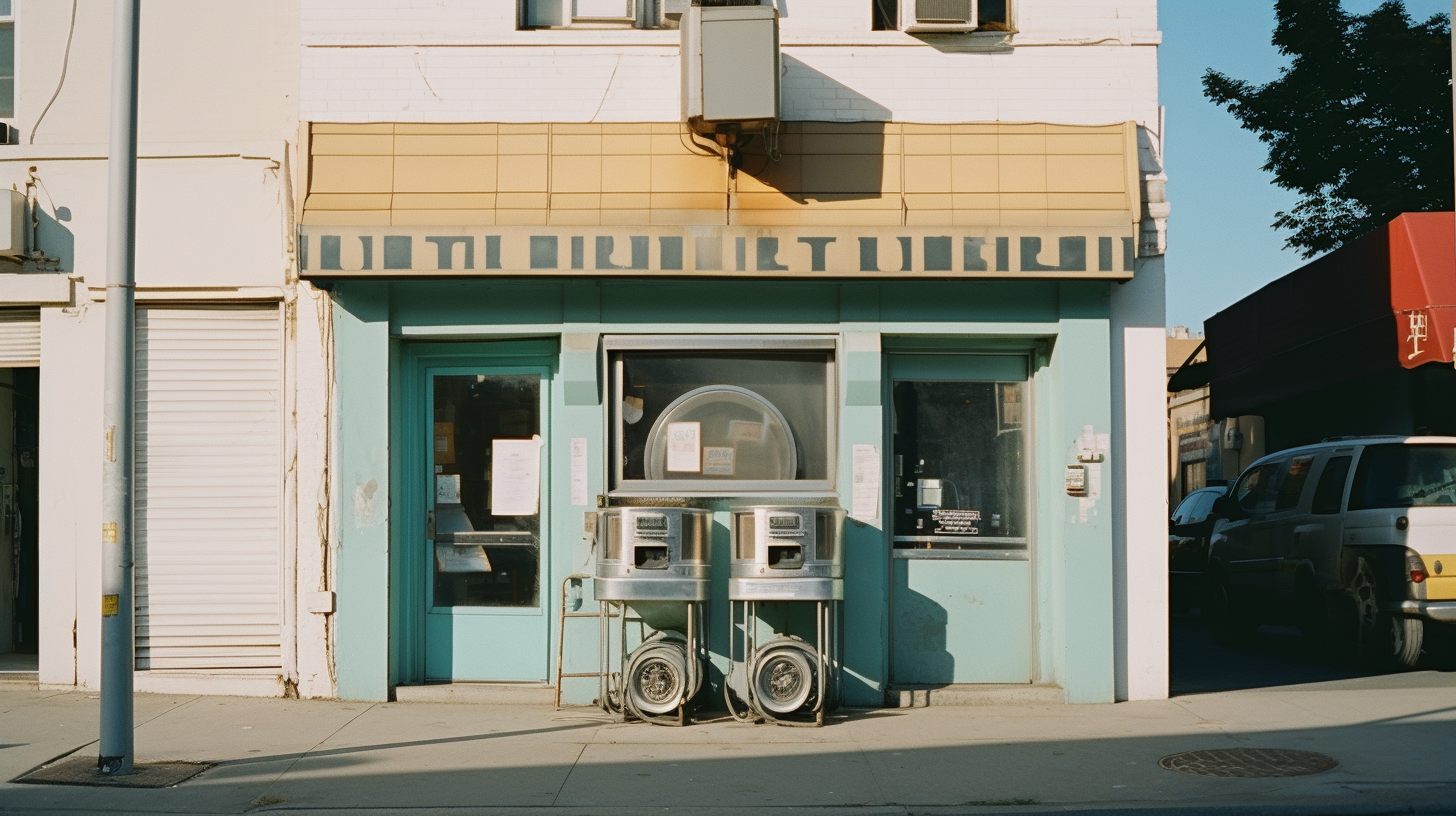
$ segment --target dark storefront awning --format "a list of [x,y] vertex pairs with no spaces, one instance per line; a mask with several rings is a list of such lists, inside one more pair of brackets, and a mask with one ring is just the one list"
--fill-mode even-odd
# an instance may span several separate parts
[[1456,330],[1456,221],[1451,213],[1410,213],[1286,275],[1207,320],[1212,415],[1219,417],[1261,413],[1261,407],[1302,394],[1398,369],[1451,361]]

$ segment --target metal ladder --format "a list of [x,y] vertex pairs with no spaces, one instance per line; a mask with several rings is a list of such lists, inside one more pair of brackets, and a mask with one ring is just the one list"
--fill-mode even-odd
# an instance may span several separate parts
[[599,662],[597,671],[587,672],[563,672],[564,645],[566,641],[566,623],[568,619],[581,618],[598,619],[600,628],[600,619],[606,614],[605,607],[600,601],[596,601],[596,612],[568,611],[568,589],[572,581],[583,581],[594,578],[591,574],[578,573],[567,576],[563,581],[561,587],[559,624],[558,629],[558,643],[556,659],[555,707],[558,712],[561,708],[562,678],[596,678],[600,688],[603,683],[602,668]]

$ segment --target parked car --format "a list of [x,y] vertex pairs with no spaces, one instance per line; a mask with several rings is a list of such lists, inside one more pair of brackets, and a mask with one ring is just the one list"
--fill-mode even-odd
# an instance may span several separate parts
[[1209,559],[1210,616],[1217,634],[1226,640],[1250,633],[1260,621],[1292,621],[1313,637],[1334,636],[1367,662],[1409,667],[1418,663],[1429,627],[1456,625],[1456,437],[1363,437],[1337,439],[1275,453],[1254,462],[1212,509],[1219,518],[1212,535]]
[[1204,579],[1207,571],[1210,539],[1217,517],[1213,513],[1213,506],[1216,499],[1226,494],[1227,485],[1219,485],[1194,490],[1180,502],[1170,518],[1168,539],[1169,555],[1169,583],[1170,603],[1173,609],[1183,611],[1203,605]]

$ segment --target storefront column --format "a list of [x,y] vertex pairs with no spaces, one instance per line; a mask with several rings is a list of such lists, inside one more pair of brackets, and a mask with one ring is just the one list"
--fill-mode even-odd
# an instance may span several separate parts
[[389,693],[389,417],[390,351],[388,290],[384,285],[362,282],[338,283],[334,289],[335,387],[334,412],[338,438],[336,492],[341,501],[336,513],[337,537],[333,546],[337,595],[333,651],[339,698],[386,701]]
[[1103,460],[1089,464],[1089,496],[1082,498],[1068,496],[1059,481],[1049,499],[1061,522],[1062,557],[1049,563],[1060,565],[1059,615],[1061,680],[1068,703],[1110,702],[1114,701],[1113,552],[1114,481],[1107,451],[1097,444],[1111,434],[1111,379],[1107,284],[1064,283],[1061,288],[1061,319],[1052,358],[1056,393],[1052,428],[1045,445],[1057,478],[1066,465],[1078,463],[1078,454],[1091,444]]
[[841,507],[852,509],[854,476],[853,455],[855,445],[875,445],[881,457],[881,508],[876,520],[846,520],[845,600],[843,629],[844,653],[843,692],[846,706],[883,706],[888,674],[888,619],[889,575],[886,549],[883,463],[886,458],[884,435],[885,420],[882,406],[883,364],[879,331],[846,330],[842,336],[843,360],[841,386],[843,397],[838,474]]

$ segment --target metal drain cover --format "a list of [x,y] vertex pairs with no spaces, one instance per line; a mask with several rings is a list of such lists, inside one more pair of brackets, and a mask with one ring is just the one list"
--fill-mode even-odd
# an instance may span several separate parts
[[1193,751],[1165,756],[1159,762],[1160,766],[1169,770],[1201,776],[1228,778],[1260,778],[1300,776],[1321,773],[1337,767],[1338,761],[1327,755],[1305,751],[1280,749],[1236,748]]

